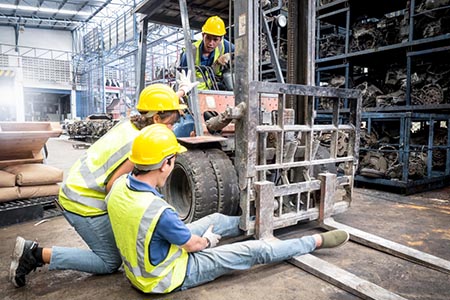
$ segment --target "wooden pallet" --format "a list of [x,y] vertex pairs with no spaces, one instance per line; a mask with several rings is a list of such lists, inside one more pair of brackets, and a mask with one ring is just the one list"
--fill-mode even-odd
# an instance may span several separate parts
[[0,158],[0,169],[6,166],[29,163],[42,163],[44,159],[42,152],[46,142],[51,137],[57,137],[61,135],[62,131],[60,124],[53,122],[0,122],[0,143],[1,147]]

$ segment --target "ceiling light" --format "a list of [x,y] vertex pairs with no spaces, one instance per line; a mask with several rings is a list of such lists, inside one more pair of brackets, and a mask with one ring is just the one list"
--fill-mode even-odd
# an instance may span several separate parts
[[276,17],[278,25],[283,28],[287,25],[287,19],[285,15],[281,14]]
[[43,7],[26,6],[22,5],[2,4],[0,4],[0,8],[17,10],[28,11],[38,12],[55,13],[63,14],[80,15],[90,16],[92,14],[89,12],[72,10],[58,9]]

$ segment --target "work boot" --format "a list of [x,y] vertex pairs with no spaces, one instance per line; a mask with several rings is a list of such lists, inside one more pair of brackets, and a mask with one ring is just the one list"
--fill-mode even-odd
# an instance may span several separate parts
[[316,249],[333,248],[339,247],[343,245],[348,241],[350,236],[349,233],[343,230],[333,230],[328,232],[320,234],[321,238],[322,238],[322,242],[321,246]]
[[35,256],[34,253],[38,246],[37,242],[26,240],[19,236],[16,240],[15,246],[13,251],[9,277],[10,281],[17,287],[23,287],[26,283],[25,276],[29,274],[33,270],[43,265],[43,263],[39,262]]

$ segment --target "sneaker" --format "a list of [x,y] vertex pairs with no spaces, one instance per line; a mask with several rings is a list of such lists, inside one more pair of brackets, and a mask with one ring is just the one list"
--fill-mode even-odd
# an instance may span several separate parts
[[318,247],[318,249],[329,248],[334,248],[339,247],[343,245],[348,241],[350,236],[348,232],[343,230],[333,230],[328,232],[320,234],[320,235],[322,239],[322,243],[320,247]]
[[12,256],[12,261],[11,261],[9,278],[12,283],[17,287],[23,287],[26,283],[25,276],[38,267],[40,267],[44,264],[38,262],[36,258],[33,253],[38,247],[38,243],[33,241],[26,240],[21,237],[17,237],[15,245]]

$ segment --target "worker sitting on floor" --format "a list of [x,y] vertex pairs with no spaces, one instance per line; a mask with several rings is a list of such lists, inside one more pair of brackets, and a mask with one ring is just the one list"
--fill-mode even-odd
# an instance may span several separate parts
[[[128,173],[133,169],[133,164],[127,159],[130,151],[133,139],[137,136],[140,130],[151,124],[160,123],[170,128],[180,117],[179,110],[184,109],[185,105],[180,104],[179,98],[189,92],[195,84],[185,80],[176,94],[168,85],[158,84],[150,85],[141,92],[138,103],[136,107],[140,114],[120,122],[92,145],[71,168],[66,180],[62,184],[59,195],[59,203],[63,210],[63,215],[88,245],[90,250],[62,247],[40,248],[36,242],[17,237],[10,268],[10,280],[17,288],[26,285],[25,276],[38,267],[48,263],[50,270],[58,269],[63,270],[68,269],[82,271],[97,274],[106,274],[115,272],[121,265],[122,261],[115,243],[104,199],[114,182],[120,175]],[[152,152],[151,147],[147,151]]]
[[[167,293],[178,290],[184,290],[213,280],[220,276],[235,270],[244,270],[254,265],[280,261],[314,251],[315,249],[337,247],[348,241],[349,235],[346,231],[338,230],[295,239],[270,241],[254,240],[235,243],[216,247],[222,237],[232,237],[240,235],[239,222],[240,216],[228,216],[217,213],[205,217],[195,222],[185,225],[173,207],[163,200],[157,189],[163,187],[174,168],[176,156],[187,150],[179,144],[173,132],[163,125],[156,124],[143,129],[133,143],[129,160],[135,164],[132,173],[120,177],[112,188],[106,199],[110,219],[116,242],[123,259],[126,276],[137,289],[147,293]],[[150,153],[145,149],[154,149]]]

